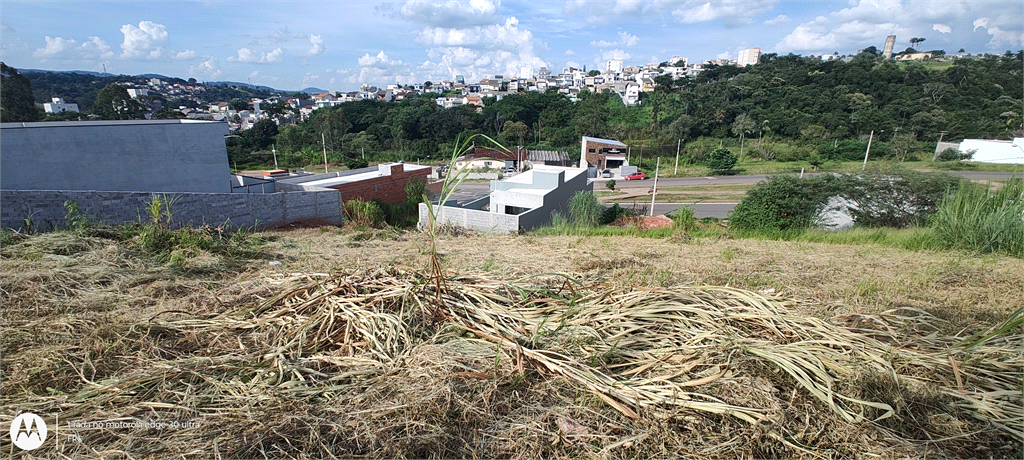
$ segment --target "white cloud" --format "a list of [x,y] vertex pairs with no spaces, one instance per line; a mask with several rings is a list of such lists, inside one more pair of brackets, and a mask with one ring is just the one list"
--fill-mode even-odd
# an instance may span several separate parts
[[716,57],[718,59],[728,59],[732,58],[733,54],[728,51],[722,51],[724,52],[718,54]]
[[190,66],[189,71],[189,75],[193,78],[210,80],[218,78],[222,73],[217,60],[211,57],[207,56],[201,64],[194,66]]
[[597,40],[590,43],[591,46],[602,48],[606,48],[619,46],[632,47],[639,43],[640,39],[638,37],[627,32],[618,32],[619,39],[615,41]]
[[432,27],[423,29],[417,38],[417,42],[428,47],[427,52],[428,59],[416,68],[417,75],[433,81],[449,79],[458,74],[464,75],[467,80],[476,80],[496,74],[509,75],[518,75],[521,67],[528,66],[538,69],[549,65],[535,52],[538,47],[547,48],[544,44],[538,41],[530,30],[519,27],[519,20],[511,16],[502,24],[464,28],[450,28]]
[[278,63],[282,61],[284,52],[282,48],[277,48],[267,53],[262,53],[245,48],[242,48],[237,51],[237,57],[230,57],[226,60],[230,62],[247,63],[257,63],[261,64],[274,63]]
[[986,17],[975,20],[973,24],[975,32],[979,28],[984,28],[992,37],[988,44],[989,48],[995,48],[1006,45],[1011,46],[1017,46],[1024,45],[1024,32],[1006,30],[996,25],[991,24],[993,21]]
[[682,23],[698,23],[719,20],[727,27],[734,27],[753,23],[753,18],[773,9],[778,0],[719,0],[715,1],[688,1],[671,13]]
[[764,21],[764,25],[773,26],[785,24],[791,22],[791,20],[787,15],[781,14],[774,18],[769,20]]
[[45,60],[49,59],[70,60],[75,60],[82,59],[89,60],[110,59],[115,56],[108,44],[98,37],[91,37],[86,41],[80,44],[77,40],[46,36],[45,39],[46,45],[42,48],[37,49],[33,54],[36,57]]
[[615,49],[611,50],[607,50],[603,51],[599,57],[594,61],[602,66],[607,63],[608,60],[617,59],[621,59],[624,61],[626,61],[633,57],[631,54],[624,51],[620,49]]
[[121,57],[125,59],[157,59],[164,56],[165,48],[169,40],[169,35],[164,25],[149,21],[141,21],[137,27],[130,24],[123,25],[120,29],[124,36],[124,40],[121,46],[122,50]]
[[952,32],[952,28],[950,26],[943,24],[937,23],[932,25],[932,30],[934,30],[944,34],[947,34]]
[[377,55],[364,54],[362,57],[358,58],[357,63],[360,68],[358,76],[354,75],[350,78],[351,82],[369,83],[400,82],[408,83],[412,82],[410,70],[410,66],[406,63],[400,60],[390,58],[384,51],[380,51]]
[[399,13],[404,19],[429,26],[438,27],[457,27],[480,26],[494,22],[496,13],[501,1],[483,0],[407,0],[405,4],[400,8]]
[[198,56],[196,52],[192,50],[188,50],[174,54],[173,59],[178,60],[189,60],[197,58]]
[[321,35],[312,35],[311,33],[310,38],[311,48],[303,55],[306,57],[311,57],[316,56],[322,54],[325,50],[324,40],[322,39]]
[[564,53],[565,56],[572,56],[577,54],[571,49],[567,49]]

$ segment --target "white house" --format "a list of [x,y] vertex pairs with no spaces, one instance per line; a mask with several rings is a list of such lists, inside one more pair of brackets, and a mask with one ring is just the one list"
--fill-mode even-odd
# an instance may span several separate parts
[[52,98],[52,102],[44,103],[44,112],[49,113],[79,112],[79,106],[75,103],[67,103],[61,98]]

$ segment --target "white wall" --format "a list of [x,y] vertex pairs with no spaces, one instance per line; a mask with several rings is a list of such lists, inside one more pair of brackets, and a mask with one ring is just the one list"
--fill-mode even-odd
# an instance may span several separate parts
[[1002,141],[971,139],[966,139],[960,143],[959,149],[962,153],[971,150],[977,150],[970,161],[991,163],[1024,164],[1024,138],[1016,138],[1012,141]]

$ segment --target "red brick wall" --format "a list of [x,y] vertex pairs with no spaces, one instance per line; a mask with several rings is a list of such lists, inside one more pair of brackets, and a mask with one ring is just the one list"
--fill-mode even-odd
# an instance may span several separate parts
[[359,198],[365,201],[371,201],[378,198],[383,202],[391,204],[401,203],[406,197],[405,188],[410,179],[418,177],[425,181],[430,172],[429,168],[405,172],[403,165],[392,165],[390,176],[382,176],[361,181],[328,187],[340,191],[344,203],[352,199]]

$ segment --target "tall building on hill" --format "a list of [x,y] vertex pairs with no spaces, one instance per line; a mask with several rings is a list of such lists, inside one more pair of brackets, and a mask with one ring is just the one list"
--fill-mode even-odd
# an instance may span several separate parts
[[607,60],[606,71],[613,72],[621,72],[623,68],[623,59],[612,59],[608,61]]
[[761,52],[761,47],[754,47],[746,49],[740,51],[737,62],[737,66],[741,67],[758,64]]
[[883,51],[883,57],[886,59],[892,59],[893,55],[894,48],[896,36],[894,35],[888,35],[886,39]]
[[528,80],[533,79],[534,75],[534,70],[532,66],[527,65],[522,67],[521,65],[519,78]]

